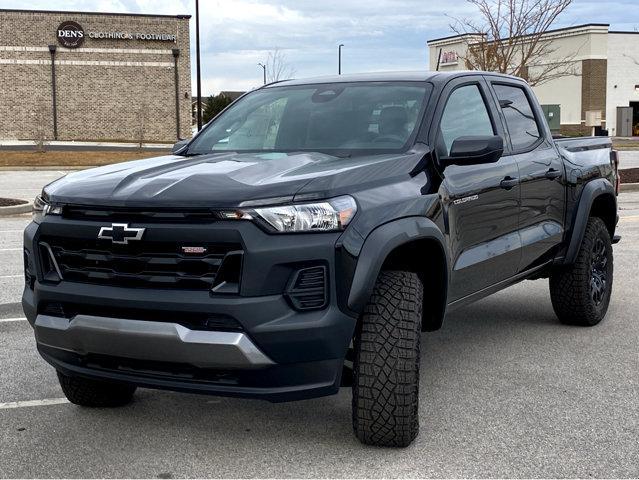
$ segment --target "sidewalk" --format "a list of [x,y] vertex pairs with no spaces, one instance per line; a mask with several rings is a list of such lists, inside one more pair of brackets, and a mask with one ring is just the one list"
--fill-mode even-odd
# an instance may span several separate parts
[[619,168],[622,169],[639,168],[639,151],[619,151],[619,155],[620,163]]
[[48,171],[30,171],[13,169],[15,170],[0,172],[0,197],[21,199],[29,201],[33,201],[36,195],[40,193],[43,187],[49,183],[69,173],[69,171],[56,170]]

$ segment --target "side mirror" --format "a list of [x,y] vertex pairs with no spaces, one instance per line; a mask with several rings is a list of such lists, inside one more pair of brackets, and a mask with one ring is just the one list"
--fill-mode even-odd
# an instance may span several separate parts
[[189,143],[189,139],[184,139],[180,140],[174,144],[171,150],[171,153],[176,153],[180,151],[182,149]]
[[503,137],[497,136],[466,136],[455,139],[451,147],[450,152],[448,157],[443,158],[444,164],[465,165],[471,165],[497,162],[501,157],[503,153]]

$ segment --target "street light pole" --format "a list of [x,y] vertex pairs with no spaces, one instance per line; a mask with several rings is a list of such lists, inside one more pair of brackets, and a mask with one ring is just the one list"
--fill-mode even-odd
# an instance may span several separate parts
[[265,84],[267,83],[266,74],[266,65],[261,63],[258,63],[258,66],[262,67],[263,71],[263,83]]
[[338,49],[338,75],[341,75],[341,50],[344,45],[345,44],[339,44]]
[[195,0],[196,16],[196,62],[197,106],[197,125],[198,131],[202,129],[202,112],[201,89],[201,76],[200,53],[200,42],[199,19],[199,0]]
[[52,106],[53,124],[53,128],[54,140],[58,140],[57,110],[56,80],[55,57],[57,46],[55,45],[48,45],[51,57],[51,73],[52,95]]

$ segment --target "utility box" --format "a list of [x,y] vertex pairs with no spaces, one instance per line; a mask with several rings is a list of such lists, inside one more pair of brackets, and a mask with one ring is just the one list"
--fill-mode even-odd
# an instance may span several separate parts
[[601,127],[602,121],[602,110],[590,110],[585,112],[585,125],[588,127]]
[[556,104],[552,104],[548,105],[541,105],[544,115],[551,131],[554,132],[559,132],[561,127],[560,120],[560,105]]
[[617,107],[617,111],[616,128],[615,135],[621,137],[631,137],[633,133],[633,126],[632,122],[633,118],[633,107]]

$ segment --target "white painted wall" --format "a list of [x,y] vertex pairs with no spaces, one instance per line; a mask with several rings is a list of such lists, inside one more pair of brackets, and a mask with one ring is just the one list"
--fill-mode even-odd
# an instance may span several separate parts
[[581,96],[582,92],[581,61],[576,61],[571,67],[576,75],[566,76],[532,87],[541,105],[554,104],[559,104],[561,108],[560,113],[560,124],[580,124],[581,120]]
[[635,89],[635,85],[639,85],[639,34],[633,33],[609,33],[608,38],[607,90],[606,115],[609,134],[616,135],[616,111],[618,106],[629,106],[630,101],[639,101],[639,93]]
[[[580,124],[582,120],[581,109],[582,77],[581,61],[587,59],[605,59],[609,56],[608,36],[608,26],[586,26],[549,33],[544,37],[544,41],[549,42],[553,51],[549,57],[542,60],[544,64],[556,62],[564,62],[566,58],[571,58],[572,70],[573,75],[562,77],[537,86],[533,88],[541,104],[559,104],[561,108],[561,124]],[[464,56],[467,49],[467,39],[457,37],[429,43],[430,61],[430,69],[434,70],[436,66],[438,53],[440,48],[444,51],[455,51]],[[457,65],[441,66],[440,71],[465,70],[464,61],[460,61]],[[639,62],[639,46],[635,43],[634,48],[636,57]],[[541,63],[537,62],[538,66],[528,66],[533,70],[541,67]],[[635,37],[639,42],[639,34]],[[635,83],[639,84],[639,77]]]

